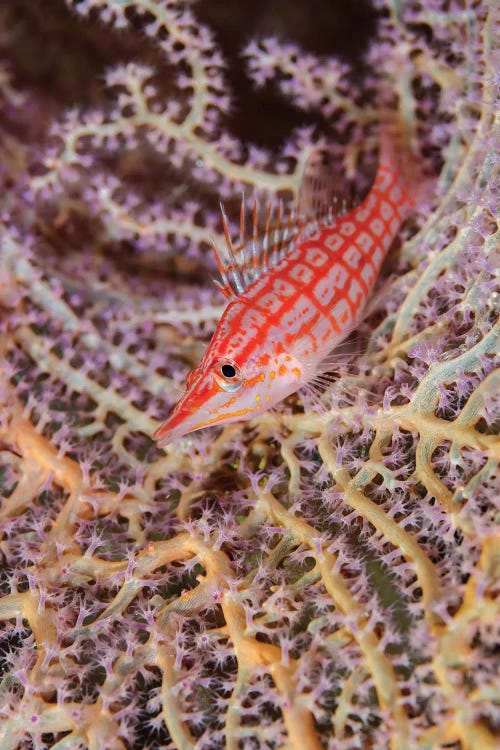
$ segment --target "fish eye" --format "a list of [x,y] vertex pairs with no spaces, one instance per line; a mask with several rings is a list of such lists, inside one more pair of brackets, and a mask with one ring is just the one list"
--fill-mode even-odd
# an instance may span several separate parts
[[241,375],[238,367],[230,362],[223,362],[217,366],[215,374],[218,385],[224,390],[229,391],[235,391],[239,389],[242,383]]
[[221,367],[221,373],[224,377],[229,378],[234,378],[236,375],[236,368],[232,365],[228,363],[224,363]]

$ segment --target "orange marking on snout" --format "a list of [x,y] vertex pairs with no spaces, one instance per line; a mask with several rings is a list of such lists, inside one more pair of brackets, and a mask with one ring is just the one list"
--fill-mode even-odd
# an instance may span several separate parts
[[219,423],[220,421],[229,419],[233,418],[244,417],[245,415],[254,411],[254,410],[251,406],[250,408],[246,408],[233,412],[228,413],[212,419],[199,423],[190,430],[194,431],[201,428]]

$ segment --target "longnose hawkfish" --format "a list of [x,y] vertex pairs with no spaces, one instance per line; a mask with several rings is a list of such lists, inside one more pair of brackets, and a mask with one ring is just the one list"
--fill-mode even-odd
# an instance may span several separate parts
[[[271,227],[271,208],[267,212],[264,232],[258,233],[257,207],[254,203],[252,236],[244,240],[244,206],[240,215],[240,246],[234,247],[225,214],[222,209],[223,228],[227,245],[222,252],[213,244],[221,281],[215,282],[229,302],[199,365],[187,375],[185,392],[164,424],[154,433],[161,447],[186,434],[204,427],[251,419],[312,381],[323,371],[326,358],[360,321],[386,254],[402,223],[412,210],[411,188],[391,140],[383,136],[380,143],[377,173],[367,197],[357,206],[348,211],[338,211],[331,201],[314,216],[284,221],[280,212]],[[317,205],[319,195],[325,195],[329,188],[310,171],[301,189],[304,199],[298,202],[310,207]]]

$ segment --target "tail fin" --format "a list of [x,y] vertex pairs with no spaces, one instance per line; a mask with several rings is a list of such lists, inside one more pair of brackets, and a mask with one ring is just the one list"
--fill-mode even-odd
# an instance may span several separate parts
[[[411,147],[409,131],[393,112],[384,111],[380,119],[379,156],[377,172],[372,187],[379,188],[383,191],[393,182],[401,195],[398,200],[405,215],[425,198],[429,199],[431,181],[423,174],[418,158]],[[299,193],[298,213],[303,221],[318,220],[344,213],[353,207],[352,190],[346,178],[340,172],[332,153],[323,147],[312,153],[305,168]]]
[[410,134],[404,123],[393,114],[384,113],[380,120],[379,153],[379,165],[375,185],[382,180],[382,174],[387,171],[397,175],[397,184],[407,199],[411,207],[415,207],[425,201],[429,201],[433,193],[434,181],[429,179],[423,172],[419,158],[412,147]]

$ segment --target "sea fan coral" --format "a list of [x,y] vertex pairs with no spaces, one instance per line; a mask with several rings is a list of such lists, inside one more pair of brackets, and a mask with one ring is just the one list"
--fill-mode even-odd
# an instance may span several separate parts
[[[498,321],[495,117],[498,75],[493,38],[494,10],[480,0],[379,1],[352,20],[361,49],[346,53],[343,3],[291,4],[288,24],[257,4],[226,4],[224,13],[244,31],[226,34],[213,4],[173,0],[71,0],[42,7],[22,0],[1,9],[0,326],[1,660],[0,747],[102,750],[258,748],[407,750],[443,747],[470,750],[494,748],[498,722],[495,589],[499,550],[494,503],[498,495]],[[245,193],[295,201],[306,162],[317,145],[327,144],[337,170],[359,194],[368,184],[380,104],[398,110],[430,182],[430,191],[394,248],[359,336],[364,342],[347,369],[315,402],[300,394],[250,423],[203,430],[160,451],[150,437],[178,396],[188,370],[197,363],[224,306],[211,281],[210,237],[219,233],[218,201],[224,199],[229,214]],[[337,21],[338,48],[313,43],[326,17]]]

